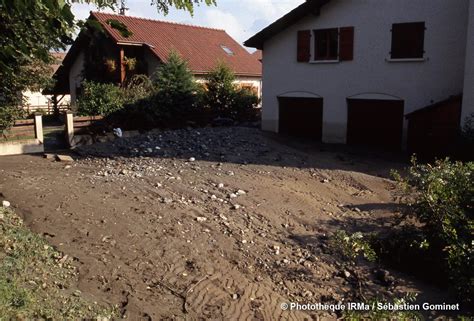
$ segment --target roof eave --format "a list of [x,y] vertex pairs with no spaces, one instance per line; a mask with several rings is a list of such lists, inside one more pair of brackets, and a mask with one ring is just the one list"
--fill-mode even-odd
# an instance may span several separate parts
[[256,34],[244,42],[245,46],[262,50],[264,42],[285,29],[298,21],[302,18],[309,14],[319,15],[321,7],[331,0],[308,0],[300,5]]

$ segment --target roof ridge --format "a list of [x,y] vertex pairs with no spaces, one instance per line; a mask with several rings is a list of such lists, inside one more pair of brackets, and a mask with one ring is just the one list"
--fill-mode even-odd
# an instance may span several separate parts
[[175,22],[161,20],[142,17],[127,15],[121,15],[114,13],[109,13],[97,11],[90,11],[90,14],[95,15],[95,14],[106,15],[110,15],[118,17],[126,17],[135,19],[148,21],[155,22],[170,24],[184,26],[203,29],[210,30],[227,32],[223,29],[214,28],[202,26],[192,24]]

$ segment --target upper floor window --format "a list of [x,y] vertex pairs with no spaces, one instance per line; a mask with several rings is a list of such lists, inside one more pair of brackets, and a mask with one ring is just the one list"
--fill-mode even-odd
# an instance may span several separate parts
[[392,35],[391,58],[396,59],[424,58],[424,51],[425,22],[412,22],[410,23],[397,23],[392,25]]
[[315,40],[314,45],[314,60],[338,60],[339,38],[339,28],[333,28],[331,29],[324,29],[314,30],[314,36]]
[[300,62],[323,61],[346,61],[353,60],[354,54],[354,27],[347,27],[312,30],[301,30],[297,32],[297,61]]

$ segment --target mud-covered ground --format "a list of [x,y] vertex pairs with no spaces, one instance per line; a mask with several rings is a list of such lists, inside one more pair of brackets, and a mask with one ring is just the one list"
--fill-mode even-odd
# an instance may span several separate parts
[[[301,320],[314,318],[321,313],[285,311],[280,308],[282,302],[333,303],[344,300],[357,302],[373,298],[401,296],[408,290],[420,293],[420,301],[446,302],[446,294],[395,271],[387,270],[395,282],[380,280],[375,272],[382,267],[375,264],[363,263],[349,268],[327,249],[327,237],[337,230],[360,231],[382,231],[389,227],[397,210],[393,183],[389,178],[390,168],[401,168],[406,165],[373,154],[369,157],[329,147],[302,143],[296,145],[288,140],[250,128],[231,127],[195,129],[160,132],[79,148],[72,163],[60,162],[38,156],[0,157],[0,198],[8,200],[33,231],[46,236],[51,244],[74,258],[80,274],[77,287],[86,295],[97,301],[119,306],[122,316],[132,320],[200,320]],[[326,317],[335,318],[337,314],[323,313]]]

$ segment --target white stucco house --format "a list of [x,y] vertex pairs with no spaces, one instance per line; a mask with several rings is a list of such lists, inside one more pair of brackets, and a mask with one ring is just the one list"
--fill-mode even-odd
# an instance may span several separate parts
[[[170,53],[175,52],[188,62],[189,68],[196,80],[202,82],[207,74],[219,63],[223,62],[232,69],[235,74],[237,85],[250,89],[260,96],[261,92],[261,63],[236,41],[223,30],[135,17],[97,12],[91,12],[88,22],[101,25],[101,30],[90,31],[84,30],[80,33],[68,52],[61,66],[54,76],[57,81],[53,92],[57,94],[71,94],[71,103],[74,104],[81,89],[81,84],[84,78],[84,74],[92,70],[97,78],[103,81],[124,85],[134,74],[143,74],[151,76],[161,64],[166,63]],[[132,70],[128,61],[134,61]],[[122,27],[129,31],[123,33]],[[94,38],[90,35],[95,33]]]
[[[474,0],[352,0],[308,0],[246,41],[245,46],[263,50],[263,67],[262,126],[264,130],[308,137],[328,143],[341,143],[358,144],[399,149],[407,145],[408,115],[419,110],[427,110],[426,115],[434,112],[441,114],[430,118],[453,119],[459,123],[460,119],[474,112]],[[452,113],[451,117],[443,117],[442,113]],[[447,103],[456,107],[444,108]]]
[[[54,97],[51,95],[44,95],[41,89],[36,91],[30,90],[26,90],[22,92],[23,98],[24,99],[23,108],[28,114],[39,112],[46,114],[52,114],[54,111]],[[51,70],[52,74],[56,72],[65,56],[65,53],[59,52],[52,52],[51,54],[55,61],[51,66]],[[61,110],[65,110],[69,107],[70,99],[69,95],[60,96],[56,97],[57,101],[57,108]]]

